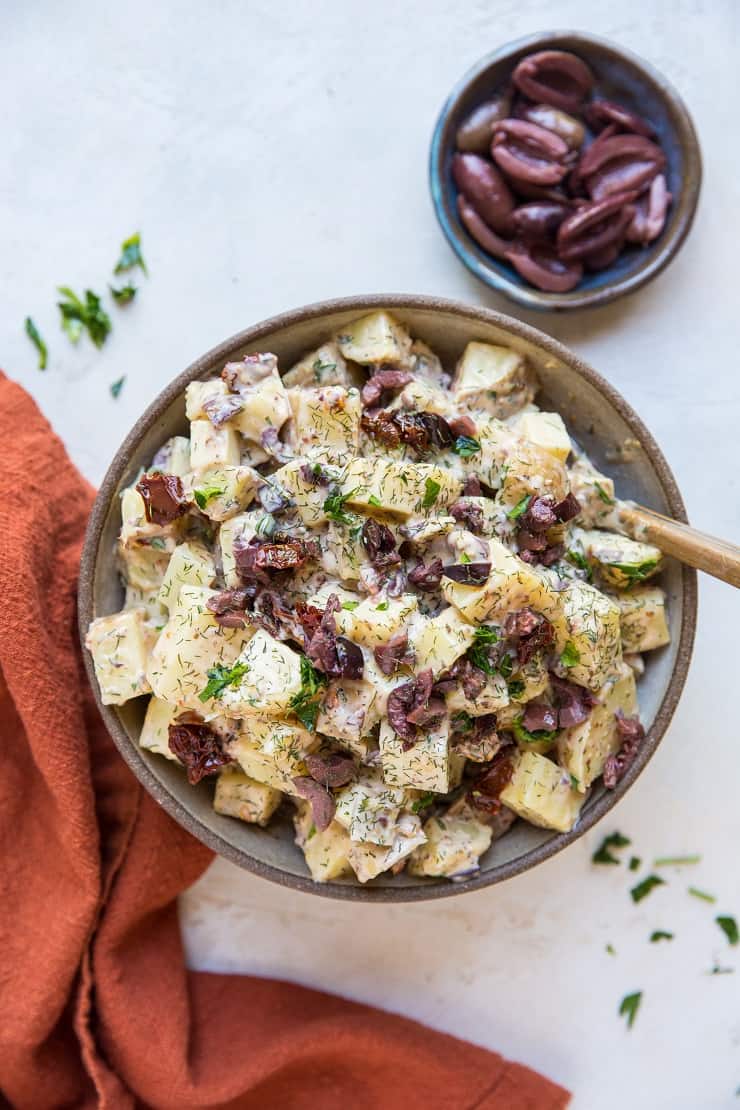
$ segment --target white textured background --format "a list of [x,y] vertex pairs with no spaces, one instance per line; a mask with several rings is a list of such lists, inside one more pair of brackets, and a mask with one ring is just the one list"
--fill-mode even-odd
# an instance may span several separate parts
[[[7,0],[0,8],[0,101],[4,110],[0,164],[0,363],[34,393],[87,476],[96,482],[132,421],[171,377],[215,342],[268,314],[327,296],[380,291],[432,292],[507,308],[461,269],[437,230],[426,188],[426,152],[435,116],[451,85],[479,56],[510,38],[550,27],[570,27],[602,33],[645,55],[679,87],[695,117],[706,159],[703,201],[691,238],[668,272],[634,297],[590,314],[528,318],[574,347],[614,381],[654,430],[679,478],[693,523],[739,541],[738,454],[740,311],[738,298],[740,5],[733,0],[520,0],[245,2]],[[701,851],[704,862],[633,908],[625,870],[590,868],[594,834],[529,875],[475,896],[414,907],[357,907],[285,892],[219,861],[182,900],[183,923],[192,966],[286,976],[406,1013],[537,1066],[576,1091],[574,1110],[712,1110],[740,1105],[740,976],[706,976],[714,960],[740,965],[712,920],[716,912],[740,913],[740,748],[737,709],[739,598],[727,587],[703,581],[695,659],[683,700],[663,747],[603,833],[618,825],[642,856]],[[55,285],[103,288],[123,237],[140,228],[151,275],[134,306],[113,311],[115,330],[104,350],[71,348],[57,327]],[[30,312],[51,344],[50,369],[40,375],[21,323]],[[631,1034],[615,1014],[623,994],[643,989],[643,1006]],[[716,909],[686,896],[689,881],[718,894]],[[673,944],[649,945],[646,938],[656,926],[677,932]],[[107,385],[124,373],[128,379],[117,403]]]

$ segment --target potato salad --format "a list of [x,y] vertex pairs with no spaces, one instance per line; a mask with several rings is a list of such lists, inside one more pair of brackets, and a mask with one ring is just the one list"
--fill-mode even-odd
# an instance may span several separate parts
[[280,367],[273,353],[252,354],[186,389],[188,432],[165,441],[149,466],[123,494],[117,554],[126,597],[122,610],[93,620],[87,638],[104,704],[148,696],[140,747],[180,764],[192,785],[212,778],[213,806],[223,816],[258,826],[291,818],[309,872],[318,883],[354,876],[363,884],[386,872],[456,880],[470,875],[517,819],[561,833],[572,829],[595,781],[612,789],[634,759],[644,736],[635,692],[645,653],[669,643],[665,594],[652,580],[661,569],[661,551],[620,535],[613,482],[573,446],[560,414],[536,406],[538,382],[526,359],[514,350],[473,340],[450,368],[387,312],[378,311],[348,324],[292,367]]

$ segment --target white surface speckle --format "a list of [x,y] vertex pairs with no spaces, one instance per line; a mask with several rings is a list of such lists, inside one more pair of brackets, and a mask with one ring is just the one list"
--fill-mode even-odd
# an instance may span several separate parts
[[[35,395],[86,476],[99,482],[113,451],[135,418],[174,374],[214,343],[269,314],[328,296],[381,291],[432,292],[495,306],[524,317],[574,347],[622,390],[661,441],[697,526],[740,540],[737,426],[740,404],[737,262],[740,186],[736,117],[740,8],[733,0],[486,1],[392,0],[321,0],[305,5],[233,0],[111,4],[37,2],[5,5],[0,50],[0,95],[6,108],[0,181],[1,363]],[[536,1066],[575,1090],[574,1110],[713,1110],[735,1106],[740,1073],[739,977],[705,975],[714,962],[740,964],[713,921],[716,912],[740,914],[740,769],[736,717],[738,595],[716,582],[702,581],[696,654],[686,691],[663,747],[610,822],[538,870],[494,889],[454,900],[407,907],[354,906],[287,892],[218,861],[181,902],[190,965],[288,977],[406,1013]],[[648,289],[602,310],[560,317],[525,315],[483,288],[456,261],[437,229],[426,187],[427,146],[436,114],[451,85],[481,54],[518,35],[554,26],[583,28],[615,39],[651,60],[678,86],[695,118],[706,162],[703,199],[693,232],[678,259]],[[58,329],[55,285],[103,290],[123,238],[139,228],[150,272],[134,305],[111,309],[115,331],[101,353],[84,340],[74,349]],[[636,907],[627,893],[635,878],[623,868],[592,868],[588,859],[601,834],[617,827],[632,837],[636,855],[701,852],[705,860],[690,872],[666,872],[669,882]],[[21,324],[31,313],[50,346],[50,368],[41,375]],[[630,1034],[616,1012],[623,994],[643,989],[643,1006]],[[691,881],[719,895],[716,908],[686,896]],[[654,927],[676,932],[673,943],[649,945]],[[119,400],[110,398],[109,384],[126,374]]]

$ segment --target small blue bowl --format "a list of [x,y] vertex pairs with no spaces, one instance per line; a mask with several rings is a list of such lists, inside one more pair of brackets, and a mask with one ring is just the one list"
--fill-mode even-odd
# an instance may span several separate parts
[[[693,123],[680,97],[666,79],[636,55],[601,38],[577,32],[545,32],[515,40],[487,56],[469,71],[455,87],[443,107],[433,133],[429,165],[430,185],[436,216],[449,243],[462,262],[485,284],[529,309],[562,310],[602,305],[642,286],[664,269],[680,248],[692,224],[700,191],[702,171],[701,154]],[[457,210],[457,189],[450,173],[457,129],[471,110],[507,83],[517,63],[526,55],[542,49],[562,49],[582,57],[595,72],[597,94],[620,103],[646,117],[655,128],[667,160],[666,179],[673,198],[664,229],[656,241],[646,247],[630,247],[623,252],[611,267],[597,273],[586,273],[578,287],[567,293],[546,293],[530,286],[508,263],[491,257],[472,239],[460,221]]]

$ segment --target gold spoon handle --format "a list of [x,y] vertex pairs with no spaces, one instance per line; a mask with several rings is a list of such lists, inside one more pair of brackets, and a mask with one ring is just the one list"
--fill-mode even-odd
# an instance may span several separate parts
[[674,520],[639,505],[623,504],[619,510],[620,520],[627,534],[639,541],[653,543],[665,553],[688,565],[705,572],[736,587],[740,587],[740,547],[727,541],[705,534],[683,523]]

